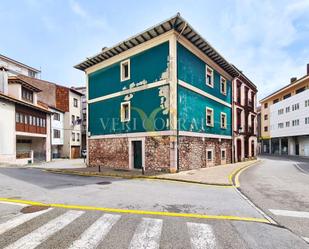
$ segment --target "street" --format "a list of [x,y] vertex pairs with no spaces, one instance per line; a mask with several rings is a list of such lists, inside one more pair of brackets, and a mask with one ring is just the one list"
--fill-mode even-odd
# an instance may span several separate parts
[[[185,248],[309,248],[308,244],[299,236],[308,237],[306,226],[309,226],[302,219],[283,224],[283,219],[291,219],[285,217],[279,218],[270,212],[265,212],[282,225],[297,224],[296,228],[290,227],[293,232],[288,229],[275,225],[270,224],[260,212],[248,202],[232,187],[211,186],[168,181],[89,177],[57,174],[48,173],[39,169],[5,168],[0,168],[0,197],[17,200],[25,200],[50,204],[50,208],[36,212],[23,214],[19,212],[25,205],[13,203],[1,202],[0,207],[0,248]],[[297,184],[292,184],[297,188],[305,187],[300,179],[307,180],[308,176],[301,172],[289,161],[280,161],[281,170],[270,168],[274,165],[274,159],[264,158],[261,163],[246,170],[240,176],[241,191],[247,194],[253,202],[263,209],[264,195],[260,199],[252,197],[254,186],[270,186],[263,174],[272,172],[279,179],[286,180],[291,177],[290,181],[297,180]],[[276,204],[267,206],[268,209],[283,210],[289,208],[281,204],[278,198],[294,200],[294,209],[290,205],[289,210],[308,211],[308,196],[293,195],[277,191],[277,198],[266,202]],[[274,189],[280,181],[273,183]],[[287,171],[285,176],[281,175],[283,171]],[[289,170],[294,172],[293,178]],[[62,208],[57,204],[63,204]]]

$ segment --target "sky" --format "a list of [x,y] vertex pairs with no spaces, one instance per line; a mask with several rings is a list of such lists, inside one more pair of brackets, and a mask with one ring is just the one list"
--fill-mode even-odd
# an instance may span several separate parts
[[1,0],[0,9],[1,34],[0,39],[0,53],[43,71],[40,78],[68,86],[81,86],[85,84],[85,76],[83,72],[73,68],[76,64],[97,53],[104,47],[109,47],[173,16],[178,12],[222,55],[231,63],[237,66],[258,88],[258,98],[260,99],[283,86],[289,83],[291,77],[300,77],[306,75],[306,65],[309,61],[309,0],[238,0],[210,1],[170,0],[142,1],[132,0],[128,1],[84,0]]

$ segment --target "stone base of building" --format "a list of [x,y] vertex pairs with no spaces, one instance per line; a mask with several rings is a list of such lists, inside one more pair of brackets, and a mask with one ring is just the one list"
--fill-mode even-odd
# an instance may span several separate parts
[[[128,170],[134,169],[133,159],[134,161],[133,142],[136,141],[141,141],[143,150],[143,163],[146,171],[158,171],[171,172],[175,173],[177,170],[177,155],[175,149],[175,136],[147,136],[133,138],[123,137],[92,139],[88,139],[88,164],[90,167],[97,166],[102,166],[108,168]],[[178,163],[180,171],[194,169],[216,166],[217,165],[232,163],[232,141],[225,139],[219,139],[184,136],[180,136],[178,139],[179,148]],[[207,160],[207,150],[213,150],[213,160]],[[226,151],[222,159],[222,150]]]

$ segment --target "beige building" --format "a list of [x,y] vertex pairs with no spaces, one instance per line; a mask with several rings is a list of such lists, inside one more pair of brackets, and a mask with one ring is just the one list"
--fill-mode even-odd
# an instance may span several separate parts
[[307,64],[307,74],[299,79],[295,78],[296,77],[291,78],[290,83],[282,88],[266,97],[260,101],[261,105],[261,152],[264,153],[309,156],[309,64]]

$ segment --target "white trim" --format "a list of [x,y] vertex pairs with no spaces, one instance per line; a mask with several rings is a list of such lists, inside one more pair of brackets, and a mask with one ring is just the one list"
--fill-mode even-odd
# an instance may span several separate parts
[[32,133],[24,132],[16,131],[16,136],[20,136],[33,137],[38,137],[45,138],[48,136],[45,134]]
[[[227,159],[227,155],[226,148],[221,148],[220,153],[220,163],[221,165],[226,164]],[[225,156],[226,157],[222,158],[222,153],[224,151]]]
[[187,131],[179,131],[179,135],[182,136],[200,137],[210,138],[223,139],[232,139],[232,136],[224,135],[213,134],[207,133],[203,133]]
[[[121,122],[129,122],[131,119],[131,102],[129,101],[125,101],[127,102],[121,102],[120,113]],[[125,111],[123,106],[125,105],[128,105],[128,118],[125,118]]]
[[[221,112],[220,115],[220,128],[223,129],[227,129],[227,114],[225,112]],[[224,127],[222,124],[222,116],[226,117],[225,118]]]
[[[220,75],[220,93],[226,96],[227,94],[227,81],[224,77]],[[225,91],[223,93],[221,85],[224,81],[224,85],[225,87],[224,86]]]
[[[206,107],[206,126],[213,127],[214,127],[214,112],[213,108],[207,107]],[[207,112],[210,111],[211,111],[211,124],[208,124],[207,120],[208,121],[207,117],[208,113]]]
[[177,132],[168,130],[169,131],[163,131],[145,132],[127,133],[115,134],[99,135],[95,135],[88,138],[89,140],[96,139],[116,138],[123,138],[142,137],[147,137],[166,136],[175,136]]
[[[125,81],[130,80],[130,59],[126,59],[126,60],[120,62],[120,82],[121,82]],[[123,68],[124,64],[127,64],[128,68],[128,77],[125,77],[124,74]]]
[[203,96],[211,99],[217,102],[230,108],[233,106],[231,104],[220,99],[204,91],[181,80],[178,80],[180,86],[181,86],[190,90]]
[[153,83],[149,83],[145,85],[140,86],[129,89],[106,95],[89,100],[88,99],[88,104],[89,104],[101,101],[112,98],[137,92],[138,91],[140,91],[158,87],[164,85],[168,84],[169,83],[165,80],[161,80]]
[[134,156],[132,142],[135,141],[141,141],[142,143],[142,168],[146,169],[145,168],[145,137],[139,137],[134,138],[129,138],[128,142],[129,150],[129,167],[130,169],[134,169]]
[[140,53],[151,48],[159,45],[165,42],[169,41],[171,35],[175,33],[175,32],[176,31],[172,30],[161,35],[143,43],[127,50],[117,55],[116,55],[109,59],[107,59],[86,69],[85,70],[85,74],[89,74],[96,71],[116,63],[127,58],[132,56],[133,55]]
[[[206,69],[205,74],[206,80],[205,78],[206,84],[206,85],[212,88],[214,88],[214,71],[211,67],[206,64],[205,65],[205,71]],[[209,83],[207,82],[208,70],[211,71],[211,82]]]

